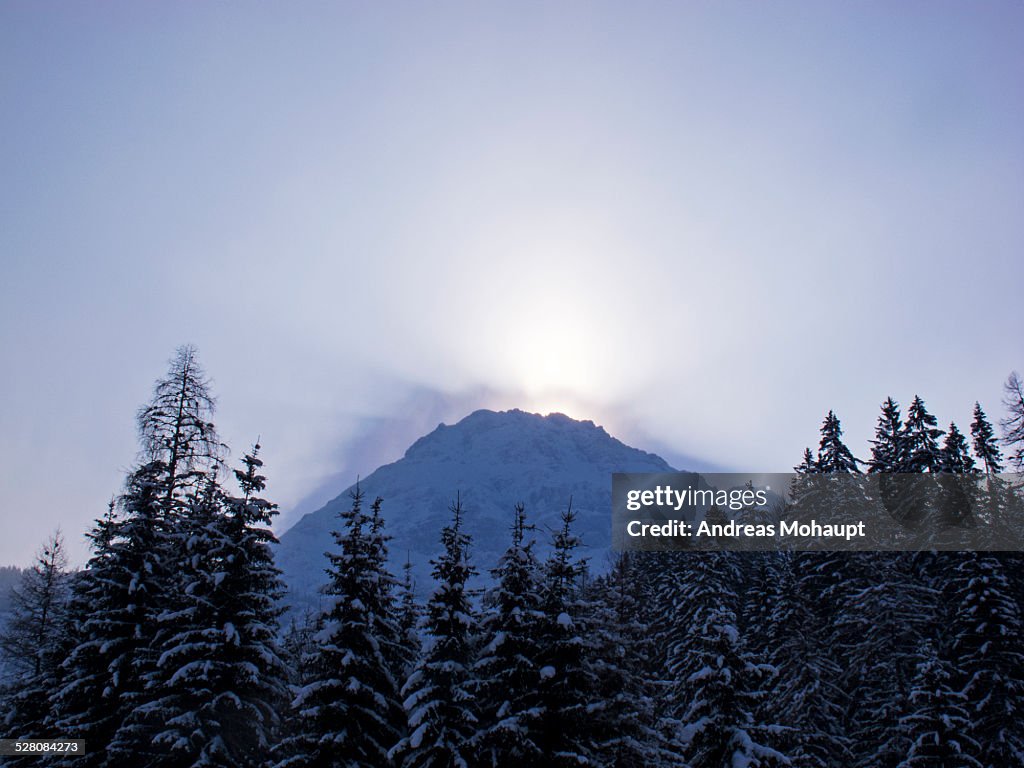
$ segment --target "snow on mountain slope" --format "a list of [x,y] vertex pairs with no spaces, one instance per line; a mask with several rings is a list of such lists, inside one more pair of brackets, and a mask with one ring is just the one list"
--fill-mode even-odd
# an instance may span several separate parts
[[[610,545],[612,472],[661,472],[673,470],[661,457],[627,446],[590,421],[578,421],[561,414],[542,416],[517,410],[502,412],[478,410],[452,426],[442,425],[413,444],[401,460],[381,467],[359,482],[368,503],[380,495],[387,532],[391,535],[390,554],[395,574],[410,556],[421,593],[430,590],[430,559],[438,555],[440,530],[450,519],[449,508],[458,493],[462,498],[467,532],[473,537],[472,562],[485,576],[507,546],[514,504],[523,502],[543,551],[570,498],[578,515],[576,529],[594,568],[602,570]],[[289,601],[297,607],[318,605],[317,588],[325,581],[326,551],[334,546],[329,532],[338,525],[337,514],[351,505],[351,487],[316,512],[308,514],[282,535],[277,559],[291,592]]]

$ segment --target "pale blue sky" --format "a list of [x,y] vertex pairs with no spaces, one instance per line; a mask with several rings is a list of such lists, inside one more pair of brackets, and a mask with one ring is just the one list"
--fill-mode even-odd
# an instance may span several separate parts
[[480,406],[556,410],[597,421],[629,443],[734,469],[784,470],[796,463],[830,406],[839,412],[855,453],[864,454],[882,398],[922,395],[941,420],[966,424],[975,398],[997,418],[1001,383],[1012,368],[1024,368],[1020,307],[1024,268],[1024,3],[887,3],[77,3],[6,2],[0,6],[0,466],[0,563],[25,563],[49,531],[62,524],[79,563],[86,558],[80,534],[103,509],[136,455],[133,416],[178,343],[196,343],[221,401],[219,426],[236,453],[261,433],[273,495],[292,516],[400,453],[418,434]]

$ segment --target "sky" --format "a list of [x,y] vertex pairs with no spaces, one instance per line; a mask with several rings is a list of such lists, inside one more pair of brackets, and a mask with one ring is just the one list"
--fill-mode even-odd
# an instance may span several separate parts
[[600,423],[624,441],[682,465],[783,472],[797,463],[830,407],[841,417],[852,450],[864,457],[882,399],[921,396],[941,421],[967,427],[975,399],[998,419],[1002,384],[1011,369],[1024,370],[1020,299],[1024,273],[1024,4],[1017,2],[812,2],[44,3],[14,1],[0,4],[0,564],[27,565],[46,536],[61,526],[76,565],[89,557],[83,536],[138,457],[134,417],[179,344],[195,343],[218,398],[217,426],[237,456],[259,437],[272,496],[282,507],[278,531],[405,449],[416,437],[481,407],[563,412]]

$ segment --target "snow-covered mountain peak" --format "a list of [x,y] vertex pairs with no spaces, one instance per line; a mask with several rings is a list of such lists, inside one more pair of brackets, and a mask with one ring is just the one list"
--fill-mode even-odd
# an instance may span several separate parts
[[[519,410],[501,411],[477,410],[453,425],[441,425],[411,445],[401,460],[381,467],[359,482],[369,501],[380,495],[395,565],[410,557],[421,586],[428,585],[430,559],[438,553],[440,529],[448,521],[450,504],[458,494],[463,502],[467,532],[473,537],[473,559],[479,571],[487,573],[505,547],[514,504],[522,502],[543,546],[571,497],[579,515],[577,526],[594,564],[600,568],[610,543],[611,475],[615,472],[671,472],[671,467],[660,457],[625,445],[592,421],[581,421],[557,412],[544,416]],[[319,510],[303,517],[281,537],[279,562],[298,602],[307,602],[323,579],[324,552],[333,546],[330,532],[337,524],[337,514],[351,505],[350,487]]]

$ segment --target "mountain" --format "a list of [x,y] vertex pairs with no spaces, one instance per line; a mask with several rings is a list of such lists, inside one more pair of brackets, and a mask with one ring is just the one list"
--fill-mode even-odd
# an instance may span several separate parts
[[[603,569],[611,541],[611,473],[674,471],[661,457],[627,446],[590,421],[578,421],[559,413],[543,416],[516,410],[501,412],[478,410],[451,426],[443,424],[414,443],[400,460],[381,467],[359,482],[367,503],[380,496],[395,574],[409,556],[421,593],[430,590],[430,560],[440,552],[440,530],[450,519],[449,508],[459,493],[464,508],[466,529],[473,539],[472,561],[484,577],[508,545],[513,506],[522,501],[543,551],[569,500],[578,514],[576,530],[583,540],[585,553],[597,570]],[[304,516],[281,536],[277,560],[290,590],[290,602],[297,607],[318,605],[317,588],[326,581],[324,552],[334,547],[330,531],[338,526],[337,514],[350,507],[352,486],[318,510]]]

